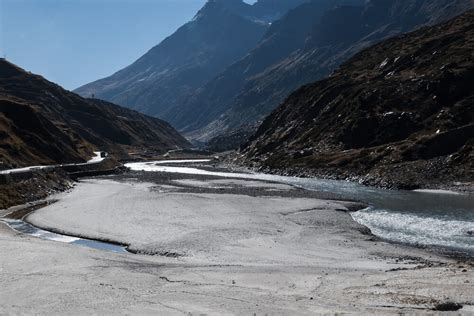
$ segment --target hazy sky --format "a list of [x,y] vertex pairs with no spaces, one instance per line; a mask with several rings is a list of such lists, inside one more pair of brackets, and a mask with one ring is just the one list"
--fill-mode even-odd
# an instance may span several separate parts
[[109,75],[131,63],[167,36],[171,35],[178,27],[190,20],[206,1],[202,0],[0,0],[0,55],[7,55],[7,59],[32,72],[40,74],[68,89],[73,89],[92,81]]

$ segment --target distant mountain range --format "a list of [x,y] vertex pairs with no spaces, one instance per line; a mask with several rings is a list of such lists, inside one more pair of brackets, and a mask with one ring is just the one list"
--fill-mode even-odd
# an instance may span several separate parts
[[[391,187],[414,188],[421,186],[426,187],[433,183],[448,185],[457,182],[471,182],[474,177],[474,58],[474,10],[443,24],[426,28],[382,42],[359,53],[343,65],[327,79],[305,86],[295,92],[263,122],[258,131],[242,151],[244,161],[250,165],[269,170],[278,169],[294,174],[321,175],[346,179],[358,179],[364,183]],[[393,12],[400,15],[402,7]]]
[[[185,106],[185,110],[177,112],[177,116],[168,120],[181,131],[192,136],[191,138],[206,141],[228,130],[232,131],[240,126],[261,120],[283,101],[291,92],[303,85],[324,78],[336,69],[342,63],[359,51],[389,37],[421,27],[444,21],[474,6],[474,1],[432,0],[370,0],[364,6],[342,5],[326,11],[322,1],[315,1],[297,8],[273,25],[259,45],[247,56],[227,69],[194,95]],[[295,34],[302,38],[294,43]]]
[[109,77],[81,87],[75,91],[85,97],[93,96],[132,108],[147,114],[155,116],[168,120],[175,115],[187,98],[203,85],[233,63],[240,59],[248,53],[250,49],[254,48],[269,27],[269,23],[305,0],[270,0],[260,1],[254,5],[250,5],[238,0],[214,0],[207,2],[203,8],[197,13],[193,20],[178,29],[175,33],[153,48],[133,64]]
[[85,162],[92,156],[94,150],[103,150],[114,154],[117,158],[126,156],[129,150],[145,149],[162,151],[191,146],[188,142],[166,122],[104,101],[83,98],[73,93],[69,92],[39,76],[27,72],[3,59],[0,59],[0,148],[1,168],[8,168],[42,164]]
[[442,22],[474,7],[474,0],[314,0],[310,1],[284,0],[261,0],[251,6],[239,0],[208,1],[195,18],[130,66],[108,78],[89,84],[76,90],[79,94],[109,100],[166,120],[194,141],[206,142],[216,137],[211,143],[223,149],[228,142],[232,147],[242,142],[267,114],[279,105],[291,92],[303,85],[328,76],[342,63],[361,50],[387,38],[425,26]]

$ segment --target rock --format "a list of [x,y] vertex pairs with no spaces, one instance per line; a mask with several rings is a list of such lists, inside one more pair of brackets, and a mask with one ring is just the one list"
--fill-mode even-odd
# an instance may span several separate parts
[[452,302],[447,302],[443,303],[440,303],[436,305],[433,309],[435,311],[456,311],[460,310],[463,306],[460,304]]

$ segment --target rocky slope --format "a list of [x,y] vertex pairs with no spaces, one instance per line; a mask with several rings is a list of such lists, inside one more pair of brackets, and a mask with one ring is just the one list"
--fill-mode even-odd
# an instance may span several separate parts
[[303,87],[294,93],[264,121],[257,132],[243,150],[244,158],[247,164],[270,169],[287,169],[294,173],[334,176],[341,178],[358,178],[365,183],[393,187],[413,188],[460,182],[472,183],[474,176],[474,91],[471,86],[474,81],[474,11],[470,11],[455,19],[438,26],[421,29],[412,33],[388,40],[363,51],[346,63],[328,79]]
[[75,94],[67,91],[40,76],[34,75],[0,58],[0,146],[1,168],[6,168],[37,164],[45,164],[75,162],[81,162],[91,157],[93,149],[99,149],[122,155],[131,149],[142,148],[158,150],[190,146],[187,141],[167,123],[162,121],[116,105],[102,101],[82,98]]
[[282,13],[307,0],[262,0],[252,6],[245,3],[241,0],[211,0],[197,13],[193,20],[178,29],[175,33],[153,48],[133,64],[109,77],[86,85],[75,91],[81,95],[87,97],[93,95],[97,98],[103,99],[135,109],[147,114],[167,120],[176,112],[187,97],[224,69],[247,54],[259,41],[268,27],[268,22],[279,17]]
[[[260,120],[267,115],[293,91],[302,85],[316,81],[328,75],[342,63],[362,49],[389,37],[421,27],[443,21],[474,7],[474,0],[396,0],[392,1],[378,0],[368,1],[315,1],[300,6],[278,21],[274,23],[258,46],[245,57],[225,70],[189,99],[183,111],[175,111],[175,117],[169,118],[172,124],[192,138],[205,141],[223,132]],[[345,4],[334,8],[334,4]]]

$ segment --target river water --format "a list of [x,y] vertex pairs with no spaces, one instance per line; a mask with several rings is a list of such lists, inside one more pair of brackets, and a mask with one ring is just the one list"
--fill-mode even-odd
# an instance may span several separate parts
[[389,241],[427,247],[440,247],[474,256],[474,194],[457,194],[453,192],[442,191],[426,192],[386,190],[363,186],[357,183],[342,181],[280,176],[260,173],[237,173],[212,171],[191,167],[168,166],[178,161],[161,162],[130,163],[125,166],[137,171],[167,172],[172,173],[204,175],[261,180],[278,182],[292,185],[309,190],[329,192],[366,202],[371,207],[351,214],[355,221],[370,228],[373,233],[381,238]]
[[109,243],[93,240],[59,234],[41,229],[34,226],[28,223],[23,220],[18,220],[14,219],[2,218],[0,221],[6,224],[15,231],[35,237],[47,240],[49,240],[82,246],[116,253],[126,253],[127,251],[124,246],[116,245]]

